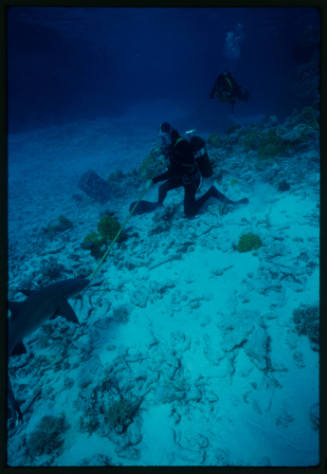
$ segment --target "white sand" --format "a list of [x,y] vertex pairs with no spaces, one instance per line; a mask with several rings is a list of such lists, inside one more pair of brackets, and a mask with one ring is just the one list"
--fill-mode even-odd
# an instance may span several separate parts
[[[251,203],[220,216],[218,202],[212,201],[201,214],[190,221],[183,216],[181,190],[172,191],[166,198],[165,206],[179,202],[179,206],[167,232],[151,235],[147,232],[157,225],[156,213],[132,218],[129,226],[140,234],[121,247],[115,246],[96,279],[102,284],[86,290],[81,300],[70,300],[81,323],[79,330],[62,319],[48,323],[52,327],[68,328],[74,342],[67,346],[66,364],[54,369],[65,335],[40,349],[39,341],[44,335],[44,328],[37,330],[26,344],[33,353],[33,359],[12,377],[15,391],[26,409],[35,387],[42,389],[42,395],[28,411],[24,425],[9,435],[8,452],[10,465],[135,465],[243,465],[304,466],[318,463],[318,432],[314,430],[310,418],[311,407],[319,398],[318,375],[319,353],[312,350],[308,337],[295,332],[293,310],[304,304],[319,304],[319,235],[317,170],[284,194],[257,179],[251,184],[236,167],[216,186],[234,200],[247,195]],[[71,271],[64,278],[72,277],[80,267],[93,270],[97,262],[79,246],[86,234],[94,230],[102,210],[117,211],[122,220],[127,214],[129,203],[137,197],[135,191],[103,206],[85,197],[82,205],[72,199],[72,194],[82,192],[76,188],[80,175],[90,167],[105,178],[115,169],[129,171],[138,166],[156,140],[156,129],[112,122],[95,121],[40,130],[9,137],[9,228],[10,250],[10,286],[17,290],[26,279],[35,282],[40,272],[40,262],[51,254]],[[99,427],[89,434],[80,430],[80,417],[87,418],[79,400],[100,384],[110,370],[119,378],[122,388],[132,396],[145,395],[141,408],[126,433],[103,435]],[[27,455],[28,438],[43,415],[65,415],[70,426],[64,434],[63,451],[30,459]],[[74,229],[40,245],[40,229],[62,213],[74,223]],[[234,250],[241,233],[256,232],[264,243],[260,250],[244,253]],[[128,322],[110,321],[106,327],[99,326],[107,318],[113,318],[114,310],[126,305]],[[80,388],[80,379],[90,370],[91,382],[86,388]],[[89,369],[88,360],[94,357],[96,369]],[[238,180],[237,186],[230,186],[231,176]],[[209,182],[204,181],[200,194],[207,189]],[[154,188],[149,194],[154,200],[157,192]],[[10,366],[20,366],[19,357]],[[68,378],[72,379],[71,385],[63,383]]]

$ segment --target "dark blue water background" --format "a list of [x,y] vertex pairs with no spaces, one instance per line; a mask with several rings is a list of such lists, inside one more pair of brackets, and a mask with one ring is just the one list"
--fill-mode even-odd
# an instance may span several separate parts
[[[237,105],[237,112],[244,115],[275,114],[280,118],[288,114],[297,103],[292,93],[296,69],[301,61],[301,55],[309,54],[304,47],[296,49],[308,26],[319,32],[319,12],[312,8],[107,8],[12,7],[8,14],[8,71],[9,129],[13,132],[85,118],[123,116],[131,105],[138,107],[138,120],[151,119],[151,103],[161,100],[178,104],[185,112],[185,126],[203,126],[222,123],[231,106],[208,99],[216,74],[229,69],[241,85],[250,90],[250,101]],[[166,109],[162,115],[162,120],[172,120]]]

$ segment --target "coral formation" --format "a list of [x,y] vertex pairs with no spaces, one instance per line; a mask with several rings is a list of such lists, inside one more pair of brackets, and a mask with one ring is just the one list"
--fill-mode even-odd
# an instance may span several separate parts
[[113,309],[113,315],[112,317],[115,322],[123,323],[127,323],[129,318],[129,310],[127,306],[125,305],[119,305]]
[[[113,214],[108,211],[103,214],[99,221],[97,225],[98,233],[93,231],[87,235],[81,244],[81,247],[84,249],[90,250],[91,255],[97,259],[101,258],[104,253],[106,244],[114,239],[121,227],[119,222],[113,215]],[[126,233],[121,232],[116,242],[121,242],[126,239]]]
[[40,272],[43,283],[44,283],[44,280],[53,280],[61,278],[65,269],[64,265],[58,262],[56,258],[55,257],[51,257],[45,260],[42,260],[41,266],[41,270]]
[[277,157],[286,152],[286,148],[285,143],[275,128],[270,128],[267,132],[263,133],[260,138],[260,143],[258,149],[258,158],[262,160]]
[[[116,218],[111,214],[109,213],[105,213],[101,218],[98,223],[97,225],[98,231],[101,236],[105,241],[109,241],[113,240],[120,229],[120,224]],[[118,241],[122,241],[123,237],[122,233],[121,233],[118,239]]]
[[286,180],[281,180],[283,181],[279,182],[278,186],[278,190],[282,192],[287,191],[290,189],[290,185],[289,184]]
[[89,170],[82,175],[78,184],[79,188],[83,190],[87,195],[98,202],[102,203],[106,203],[110,199],[112,194],[109,186],[107,182],[96,173],[92,170]]
[[72,223],[69,219],[62,215],[60,215],[57,219],[50,222],[47,226],[43,228],[43,231],[48,234],[50,238],[54,237],[57,234],[73,228],[73,224]]
[[215,148],[218,148],[221,144],[222,143],[221,138],[216,132],[209,135],[207,140],[208,144]]
[[121,396],[120,398],[112,403],[109,408],[106,409],[104,413],[104,418],[106,423],[110,428],[118,433],[124,433],[132,422],[140,406],[143,399],[141,396],[139,399],[132,400]]
[[300,111],[295,110],[292,114],[289,120],[290,125],[296,125],[300,123],[305,124],[317,130],[319,130],[319,122],[318,124],[319,116],[319,111],[314,108],[310,106],[306,106]]
[[161,150],[159,146],[152,148],[148,156],[143,160],[141,165],[138,171],[139,176],[143,179],[150,179],[157,175],[161,173],[163,169],[166,165],[166,161],[164,156],[161,152]]
[[32,432],[28,439],[27,443],[29,455],[33,458],[45,454],[53,454],[54,452],[58,455],[64,443],[64,433],[69,427],[66,421],[65,415],[57,416],[48,415],[42,418],[35,431]]
[[86,250],[90,250],[91,255],[95,258],[97,259],[101,258],[104,252],[103,245],[104,247],[105,242],[104,238],[100,236],[97,232],[91,232],[86,236],[81,244],[81,247]]
[[314,403],[311,408],[310,413],[310,419],[312,426],[312,427],[315,431],[319,431],[320,425],[320,408],[319,403]]
[[256,130],[252,128],[251,128],[241,135],[240,139],[240,143],[246,151],[255,150],[257,150],[258,147],[260,142],[261,134]]
[[239,130],[241,127],[241,125],[236,123],[234,123],[230,124],[227,128],[226,127],[225,134],[230,135],[228,134],[233,134],[234,132],[239,131]]
[[259,236],[255,234],[251,233],[246,233],[248,234],[243,234],[241,235],[237,246],[237,250],[240,252],[246,252],[260,248],[262,246],[262,242]]
[[306,335],[310,338],[311,346],[312,350],[317,351],[319,350],[319,310],[318,306],[303,305],[293,311],[293,322],[294,320],[296,330],[299,335]]

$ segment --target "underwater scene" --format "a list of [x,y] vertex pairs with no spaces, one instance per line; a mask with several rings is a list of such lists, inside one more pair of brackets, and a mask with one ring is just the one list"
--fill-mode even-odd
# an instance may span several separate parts
[[316,8],[78,8],[16,6],[8,9],[8,380],[7,465],[12,466],[311,466],[319,464],[319,298],[320,138],[320,16]]

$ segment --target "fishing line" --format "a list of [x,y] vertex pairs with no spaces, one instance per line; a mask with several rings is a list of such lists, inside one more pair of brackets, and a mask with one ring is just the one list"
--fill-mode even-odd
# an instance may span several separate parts
[[141,200],[148,190],[148,187],[144,187],[146,188],[143,190],[135,204],[114,238],[110,244],[106,251],[102,257],[99,263],[93,272],[90,277],[90,282],[94,278],[101,266],[104,262],[114,244],[117,240],[119,236],[124,229],[127,224],[127,223],[133,214],[137,206]]

